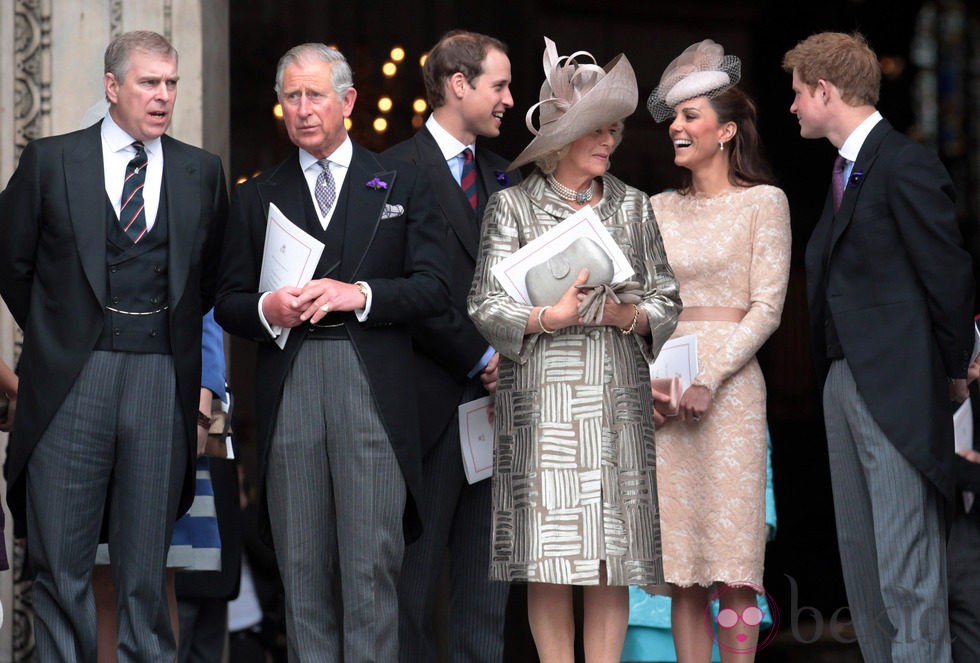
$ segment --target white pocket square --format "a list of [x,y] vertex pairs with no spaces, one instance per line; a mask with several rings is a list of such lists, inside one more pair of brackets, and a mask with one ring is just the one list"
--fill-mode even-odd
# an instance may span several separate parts
[[403,215],[405,211],[403,206],[399,204],[393,205],[389,204],[385,204],[382,212],[381,219],[387,219]]

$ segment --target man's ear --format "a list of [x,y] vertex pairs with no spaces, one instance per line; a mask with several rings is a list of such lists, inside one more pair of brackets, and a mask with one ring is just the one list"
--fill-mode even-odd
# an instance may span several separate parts
[[455,97],[460,99],[464,96],[466,88],[468,88],[469,84],[462,72],[456,72],[447,79],[447,84]]
[[118,91],[119,83],[114,74],[110,72],[104,73],[104,85],[106,98],[112,105],[118,102]]
[[834,84],[824,79],[818,79],[814,91],[814,96],[819,96],[825,104],[833,100],[835,96],[839,98],[839,92]]

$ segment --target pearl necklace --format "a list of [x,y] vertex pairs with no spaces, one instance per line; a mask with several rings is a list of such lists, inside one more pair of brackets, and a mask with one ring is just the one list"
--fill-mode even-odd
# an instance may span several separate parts
[[548,174],[546,180],[558,197],[564,200],[581,204],[588,203],[593,197],[595,189],[595,179],[591,180],[589,184],[584,190],[578,191],[570,188],[558,182],[552,174]]

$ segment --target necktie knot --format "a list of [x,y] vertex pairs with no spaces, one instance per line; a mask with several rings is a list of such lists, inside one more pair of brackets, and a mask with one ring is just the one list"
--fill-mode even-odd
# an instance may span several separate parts
[[474,155],[471,149],[468,147],[461,152],[463,159],[463,164],[460,181],[460,185],[469,202],[471,207],[475,211],[478,205],[478,200],[476,174]]

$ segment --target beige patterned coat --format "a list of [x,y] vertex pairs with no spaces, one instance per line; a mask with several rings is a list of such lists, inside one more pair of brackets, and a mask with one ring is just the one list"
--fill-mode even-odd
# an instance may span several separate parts
[[493,265],[575,212],[556,196],[537,170],[520,185],[494,194],[484,216],[480,253],[468,304],[475,325],[501,354],[496,402],[496,435],[493,479],[493,545],[490,574],[495,580],[597,585],[601,560],[606,562],[609,585],[660,583],[663,579],[655,470],[656,458],[647,365],[673,331],[681,307],[677,284],[669,267],[648,197],[608,174],[603,177],[604,193],[595,210],[630,261],[643,290],[641,306],[651,323],[651,336],[623,335],[618,327],[568,327],[552,335],[523,333],[532,309],[509,298],[491,272]]

